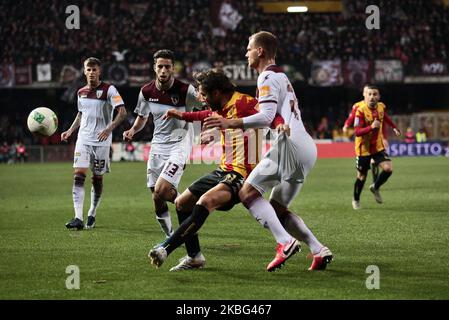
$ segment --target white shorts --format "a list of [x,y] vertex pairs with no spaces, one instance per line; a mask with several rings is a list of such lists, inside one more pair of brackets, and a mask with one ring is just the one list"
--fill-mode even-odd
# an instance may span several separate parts
[[73,168],[90,168],[94,175],[102,175],[105,173],[110,172],[110,146],[96,146],[88,145],[81,143],[77,142],[75,147],[74,156],[74,161]]
[[176,152],[176,150],[172,150],[172,152],[168,154],[166,153],[162,154],[150,152],[149,157],[147,164],[147,187],[152,188],[154,187],[158,178],[160,177],[169,182],[177,189],[184,170],[186,159],[184,152]]
[[313,167],[316,161],[317,155],[317,149],[313,139],[309,136],[304,136],[299,144],[294,142],[285,136],[280,135],[273,145],[262,160],[252,171],[246,181],[263,195],[268,188],[273,188],[270,198],[276,201],[286,207],[288,207],[301,189],[306,177]]

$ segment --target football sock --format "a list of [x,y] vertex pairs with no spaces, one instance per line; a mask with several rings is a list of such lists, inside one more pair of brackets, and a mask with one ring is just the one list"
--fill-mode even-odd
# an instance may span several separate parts
[[103,188],[103,177],[94,175],[92,178],[91,199],[91,203],[90,208],[88,212],[88,216],[92,216],[95,217],[96,215],[96,210],[100,202]]
[[292,237],[283,227],[278,218],[275,211],[271,205],[267,200],[262,197],[258,197],[250,203],[248,210],[259,223],[263,226],[269,229],[278,243],[284,244],[290,241]]
[[170,213],[168,209],[168,207],[165,203],[165,205],[162,209],[156,210],[156,217],[159,224],[161,228],[168,238],[173,232],[171,218]]
[[378,177],[379,173],[379,166],[375,164],[372,164],[372,168],[371,169],[372,173],[373,183],[375,183]]
[[74,176],[73,187],[72,186],[73,201],[75,213],[75,217],[81,220],[83,220],[83,208],[85,192],[84,189],[84,184],[86,176],[84,174],[80,173],[76,173]]
[[197,233],[197,232],[204,223],[208,216],[209,212],[207,208],[201,205],[195,205],[191,215],[187,217],[170,238],[166,239],[161,245],[166,249],[168,255],[169,254],[181,245],[188,239]]
[[359,201],[360,199],[360,195],[363,189],[364,183],[365,185],[365,180],[361,180],[357,178],[354,185],[354,196],[353,194],[354,200]]
[[[186,250],[188,255],[193,258],[201,251],[199,241],[198,235],[199,234],[195,233],[190,238],[186,239],[185,244]],[[178,218],[179,224],[180,225],[193,213],[189,212],[185,212],[177,211]]]
[[301,218],[295,214],[287,210],[282,216],[280,220],[282,224],[289,234],[298,240],[306,243],[309,247],[312,253],[318,253],[323,246],[317,239]]
[[391,170],[390,172],[382,171],[378,177],[378,178],[375,183],[374,187],[376,188],[374,189],[379,189],[388,179],[392,174]]

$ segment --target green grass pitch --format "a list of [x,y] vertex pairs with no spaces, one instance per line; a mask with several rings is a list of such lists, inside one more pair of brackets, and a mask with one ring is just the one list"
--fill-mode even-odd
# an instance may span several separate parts
[[[292,210],[299,214],[322,242],[330,247],[334,254],[334,260],[324,272],[308,272],[307,248],[304,244],[302,251],[291,258],[279,272],[269,273],[264,269],[274,256],[275,242],[269,231],[261,227],[240,204],[229,212],[213,212],[200,231],[202,250],[207,260],[206,267],[201,270],[172,273],[168,271],[185,253],[183,246],[174,252],[160,269],[156,269],[148,264],[147,253],[152,246],[164,238],[155,219],[150,196],[145,186],[145,163],[113,163],[111,173],[106,176],[103,199],[97,214],[97,227],[91,231],[70,231],[65,229],[64,223],[72,218],[72,169],[70,163],[9,165],[0,165],[0,299],[277,299],[292,300],[315,299],[449,299],[449,158],[394,158],[395,172],[382,190],[384,205],[376,204],[366,184],[361,199],[363,210],[353,211],[351,202],[355,171],[353,159],[319,159],[301,193],[293,203]],[[189,165],[182,179],[180,190],[184,190],[192,181],[216,166]],[[80,290],[66,289],[66,267],[74,264],[80,269]],[[365,271],[369,265],[378,266],[380,273],[380,289],[366,289],[366,280],[371,275]],[[90,201],[90,179],[86,179],[85,213]],[[173,216],[177,223],[172,205],[170,205]]]

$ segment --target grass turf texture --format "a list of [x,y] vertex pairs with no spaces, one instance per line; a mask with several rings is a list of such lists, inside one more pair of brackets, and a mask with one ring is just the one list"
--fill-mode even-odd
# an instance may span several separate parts
[[[275,242],[268,230],[262,228],[240,204],[229,212],[213,212],[200,231],[202,250],[208,261],[203,270],[174,273],[168,271],[185,253],[183,246],[175,251],[158,270],[148,264],[147,255],[150,248],[164,238],[156,221],[150,196],[145,187],[145,163],[113,163],[112,172],[106,176],[103,198],[97,213],[97,227],[91,231],[69,231],[63,226],[73,215],[71,194],[72,170],[70,163],[0,166],[0,299],[283,299],[287,300],[320,299],[449,299],[448,245],[449,241],[449,160],[445,158],[394,158],[394,174],[381,189],[385,204],[377,205],[369,189],[370,175],[361,197],[362,211],[353,211],[351,201],[355,172],[353,159],[323,159],[318,161],[302,191],[291,206],[292,210],[300,215],[321,241],[330,247],[334,254],[334,260],[324,272],[307,272],[311,261],[305,259],[309,249],[304,245],[302,252],[292,257],[280,271],[270,274],[264,269],[274,256]],[[182,179],[180,190],[184,190],[190,183],[216,166],[189,165]],[[80,290],[68,290],[65,285],[68,265],[77,265],[80,270]],[[380,270],[380,290],[368,290],[365,285],[368,265],[377,265]],[[90,179],[86,179],[85,216],[90,202]],[[173,206],[169,205],[176,225],[177,221]]]

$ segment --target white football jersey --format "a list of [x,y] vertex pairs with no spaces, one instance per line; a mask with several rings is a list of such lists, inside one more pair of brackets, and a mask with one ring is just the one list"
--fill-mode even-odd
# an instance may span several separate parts
[[137,105],[134,111],[140,116],[147,117],[151,114],[153,115],[154,129],[153,137],[151,144],[153,152],[162,153],[170,152],[172,148],[177,146],[182,142],[187,154],[190,154],[193,138],[193,127],[191,123],[176,119],[162,119],[167,110],[174,108],[182,112],[187,111],[192,111],[194,104],[195,89],[190,85],[175,79],[171,88],[165,91],[161,91],[157,88],[154,80],[142,87],[139,96]]
[[293,87],[285,73],[276,65],[270,65],[258,76],[257,87],[257,97],[261,109],[264,107],[263,104],[268,102],[275,103],[277,106],[276,113],[280,114],[284,119],[285,123],[289,125],[291,132],[290,139],[297,142],[305,133],[308,135],[303,124],[300,111],[298,106],[298,102]]
[[86,86],[78,90],[78,111],[82,113],[80,126],[78,134],[78,141],[81,143],[94,146],[110,146],[112,142],[112,134],[104,141],[99,141],[98,134],[108,126],[112,122],[114,109],[119,106],[125,106],[122,98],[114,86],[103,82],[101,82],[99,86],[91,90],[88,86]]

